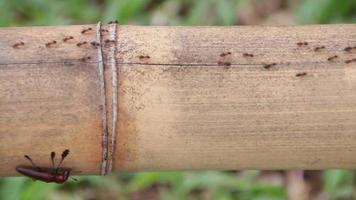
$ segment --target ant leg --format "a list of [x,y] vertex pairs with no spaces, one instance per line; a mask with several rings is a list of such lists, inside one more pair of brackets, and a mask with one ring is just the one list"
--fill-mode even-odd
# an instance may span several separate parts
[[61,157],[61,159],[55,171],[57,174],[58,172],[58,170],[59,168],[66,156],[68,156],[68,155],[70,151],[67,149],[65,149],[62,154]]
[[44,171],[44,170],[36,165],[28,155],[24,155],[25,158],[30,161],[31,164],[40,171]]

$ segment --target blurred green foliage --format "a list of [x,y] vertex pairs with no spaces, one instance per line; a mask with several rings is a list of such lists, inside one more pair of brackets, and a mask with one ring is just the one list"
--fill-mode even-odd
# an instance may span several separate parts
[[[37,0],[0,0],[0,26],[50,25],[73,24],[94,23],[98,21],[108,21],[116,18],[121,24],[151,24],[158,21],[168,25],[231,25],[238,24],[238,18],[240,10],[247,8],[241,6],[249,2],[249,0],[53,0],[49,1]],[[350,23],[356,21],[356,0],[301,0],[302,3],[295,8],[296,12],[296,23]]]
[[299,8],[297,14],[297,20],[299,23],[308,24],[315,23],[319,24],[332,23],[347,23],[356,22],[356,0],[305,0],[303,4]]
[[[158,190],[162,200],[171,199],[211,199],[228,200],[232,199],[251,200],[280,200],[287,199],[286,185],[277,184],[277,185],[262,181],[257,178],[261,173],[260,171],[244,171],[239,173],[210,171],[205,172],[119,173],[105,177],[87,176],[78,177],[79,182],[70,181],[64,185],[48,184],[21,177],[15,178],[0,178],[0,200],[17,200],[66,199],[70,200],[91,199],[136,199],[151,199],[144,196]],[[116,19],[122,24],[137,24],[146,25],[150,24],[183,25],[233,25],[238,24],[239,12],[242,4],[249,3],[249,0],[65,0],[0,0],[0,26],[60,25],[65,24],[81,24]],[[356,0],[303,0],[294,9],[296,23],[351,23],[356,21]],[[345,170],[329,170],[323,172],[323,191],[332,199],[353,199],[354,172]]]

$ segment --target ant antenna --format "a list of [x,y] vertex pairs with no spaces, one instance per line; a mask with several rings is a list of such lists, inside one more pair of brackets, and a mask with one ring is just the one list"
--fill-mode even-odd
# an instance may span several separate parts
[[52,151],[50,157],[51,155],[52,166],[53,170],[55,168],[54,165],[55,165],[54,162],[55,156],[55,152]]
[[65,149],[62,154],[61,157],[60,163],[58,165],[55,171],[56,171],[57,174],[59,168],[66,156],[68,156],[68,155],[70,151],[67,149]]
[[36,165],[28,155],[24,155],[25,158],[30,161],[31,164],[36,168],[41,171],[43,171],[41,168]]

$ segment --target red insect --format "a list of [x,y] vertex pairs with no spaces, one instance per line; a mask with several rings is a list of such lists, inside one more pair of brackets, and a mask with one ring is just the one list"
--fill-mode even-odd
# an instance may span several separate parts
[[[34,164],[32,160],[28,155],[24,155],[24,157],[30,161],[33,166],[17,166],[16,168],[17,172],[18,172],[26,176],[33,178],[34,180],[38,180],[49,183],[54,182],[60,184],[66,182],[69,177],[72,170],[68,168],[60,168],[60,166],[65,158],[69,154],[69,150],[67,149],[65,150],[64,150],[61,156],[61,159],[57,167],[55,169],[54,164],[55,152],[51,152],[51,154],[52,168],[41,168]],[[72,177],[70,177],[74,180],[77,180]]]

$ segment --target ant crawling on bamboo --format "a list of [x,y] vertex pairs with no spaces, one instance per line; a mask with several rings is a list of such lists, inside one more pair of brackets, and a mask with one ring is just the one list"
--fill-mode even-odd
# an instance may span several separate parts
[[38,180],[49,183],[53,182],[55,183],[62,184],[67,181],[69,177],[76,181],[78,181],[74,178],[69,176],[72,171],[72,169],[68,168],[60,168],[61,165],[65,158],[66,157],[68,156],[70,151],[66,149],[62,152],[61,159],[59,163],[56,168],[54,162],[55,156],[55,152],[51,152],[50,156],[51,158],[52,164],[52,168],[44,168],[38,167],[28,155],[24,155],[24,157],[28,160],[29,160],[32,165],[33,166],[18,166],[16,167],[16,171],[26,176],[33,178],[34,180]]
[[338,58],[338,56],[336,55],[332,56],[327,58],[328,61],[332,61]]
[[75,38],[73,36],[69,36],[64,38],[63,37],[63,42],[66,42]]
[[305,72],[300,72],[302,73],[298,73],[294,76],[298,77],[302,77],[307,75],[307,73]]
[[11,46],[14,48],[19,48],[20,46],[24,46],[25,44],[25,43],[21,41],[17,43],[16,43],[13,45]]
[[321,50],[326,48],[324,45],[322,46],[318,46],[314,48],[314,51],[317,52]]
[[45,44],[46,47],[51,47],[53,45],[57,44],[57,41],[55,40],[52,41]]
[[97,48],[96,47],[100,46],[100,43],[93,41],[90,43],[93,47]]
[[80,62],[85,62],[90,60],[92,58],[89,56],[85,57],[84,57],[78,60],[82,61]]
[[220,57],[224,57],[232,54],[231,52],[223,52],[225,53],[221,53],[220,56]]
[[81,31],[81,34],[84,34],[88,32],[92,31],[92,28],[88,27],[90,28],[85,29]]
[[79,47],[80,47],[87,44],[89,42],[84,41],[82,42],[80,42],[75,45]]
[[252,54],[247,53],[243,53],[243,57],[254,57],[254,55]]
[[306,42],[300,42],[296,43],[296,44],[301,47],[302,46],[306,46],[310,43]]
[[272,64],[267,64],[263,65],[263,68],[268,69],[278,64],[276,63],[270,63]]

